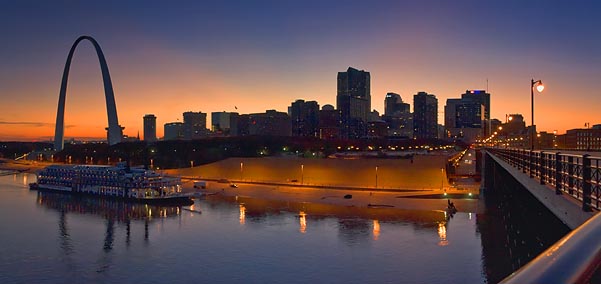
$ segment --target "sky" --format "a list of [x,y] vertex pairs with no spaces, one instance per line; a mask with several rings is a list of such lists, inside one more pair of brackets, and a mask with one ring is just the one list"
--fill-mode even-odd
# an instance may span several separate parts
[[[386,1],[320,0],[291,1],[12,1],[0,0],[0,140],[43,140],[53,138],[61,76],[71,44],[81,35],[90,35],[98,41],[108,62],[114,89],[119,121],[129,136],[143,135],[143,115],[151,113],[157,116],[157,135],[162,136],[164,123],[182,120],[182,112],[199,111],[207,113],[210,127],[210,112],[227,111],[254,113],[272,109],[286,112],[289,105],[297,99],[316,100],[321,105],[336,103],[336,75],[350,66],[371,73],[372,108],[382,113],[385,94],[394,91],[413,106],[413,95],[422,90],[438,97],[439,123],[444,123],[444,106],[447,98],[456,98],[469,89],[487,89],[491,95],[491,117],[504,121],[507,114],[520,113],[530,122],[530,79],[542,80],[547,88],[535,97],[535,122],[538,130],[562,133],[566,130],[601,123],[601,16],[601,1],[480,1]],[[65,138],[106,137],[107,116],[104,93],[98,59],[90,42],[82,42],[75,53],[70,72],[65,115]]]

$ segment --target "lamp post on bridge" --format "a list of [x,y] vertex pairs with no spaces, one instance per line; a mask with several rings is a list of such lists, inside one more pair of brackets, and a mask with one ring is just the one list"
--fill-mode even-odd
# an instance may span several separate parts
[[534,148],[535,128],[534,123],[534,87],[537,87],[536,88],[539,93],[543,91],[544,90],[544,86],[541,80],[537,80],[531,79],[531,118],[530,141],[530,154],[529,171],[529,175],[532,179],[534,176],[534,170],[533,172],[534,164],[534,156],[533,152]]
[[534,150],[534,134],[535,130],[534,123],[534,89],[536,86],[536,88],[539,93],[543,91],[545,87],[544,86],[541,80],[537,80],[531,79],[531,121],[530,150]]

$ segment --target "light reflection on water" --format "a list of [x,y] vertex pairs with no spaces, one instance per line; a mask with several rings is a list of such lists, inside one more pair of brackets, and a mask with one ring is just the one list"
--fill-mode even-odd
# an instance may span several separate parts
[[377,241],[380,234],[380,225],[378,220],[373,220],[373,239]]
[[43,283],[62,283],[68,278],[70,282],[209,283],[402,283],[477,283],[485,281],[481,266],[482,251],[475,221],[460,212],[447,221],[444,212],[402,210],[387,208],[361,208],[264,200],[242,197],[211,196],[188,207],[161,207],[116,201],[30,191],[19,183],[15,187],[8,178],[0,181],[0,240],[7,248],[0,256],[0,283],[28,282]]

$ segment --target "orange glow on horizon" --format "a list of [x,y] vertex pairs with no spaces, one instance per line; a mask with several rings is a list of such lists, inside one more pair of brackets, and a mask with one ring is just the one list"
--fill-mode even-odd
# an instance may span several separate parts
[[[491,118],[503,119],[508,113],[521,113],[526,121],[530,121],[530,91],[522,86],[530,77],[527,71],[515,72],[514,66],[500,60],[490,62],[491,69],[472,70],[465,68],[458,72],[456,59],[435,57],[430,59],[422,46],[410,46],[406,53],[415,56],[391,57],[401,43],[387,42],[387,46],[379,46],[380,51],[371,57],[349,62],[342,58],[299,68],[282,69],[266,63],[266,59],[255,55],[237,55],[245,68],[231,69],[217,65],[200,64],[196,58],[174,53],[166,47],[148,47],[127,58],[119,58],[109,49],[105,50],[113,82],[119,122],[125,128],[124,135],[143,137],[143,115],[151,114],[157,115],[157,136],[162,137],[164,123],[183,120],[182,113],[186,111],[201,111],[207,114],[207,126],[210,130],[210,112],[256,113],[271,109],[286,112],[289,105],[297,99],[316,100],[320,106],[327,104],[336,105],[336,73],[350,66],[371,72],[372,108],[383,114],[383,101],[387,92],[397,92],[413,107],[413,94],[423,90],[438,97],[439,123],[444,124],[444,106],[448,98],[457,98],[468,89],[485,89],[486,80],[481,74],[491,73]],[[0,108],[0,140],[53,140],[59,87],[59,81],[46,78],[60,78],[63,66],[53,66],[43,80],[34,84],[25,80],[18,82],[19,88],[10,93],[14,99],[6,100]],[[83,45],[74,58],[70,74],[65,114],[65,137],[106,139],[107,116],[101,75],[90,46]],[[591,104],[590,91],[585,77],[567,81],[563,76],[566,71],[558,70],[553,75],[541,74],[546,83],[554,84],[542,97],[537,98],[535,108],[537,128],[541,131],[557,130],[561,135],[568,129],[578,128],[586,121],[599,123],[595,104]],[[437,70],[436,77],[431,77],[432,70]],[[261,68],[261,73],[249,66]],[[568,97],[564,94],[580,94]],[[298,88],[300,79],[304,83]]]

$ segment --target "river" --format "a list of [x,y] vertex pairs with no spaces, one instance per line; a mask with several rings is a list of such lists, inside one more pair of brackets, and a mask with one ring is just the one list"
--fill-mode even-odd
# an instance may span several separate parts
[[0,283],[146,283],[477,283],[496,282],[511,271],[512,260],[503,245],[506,236],[498,235],[497,216],[460,212],[451,217],[443,212],[378,208],[358,208],[319,204],[298,203],[216,195],[198,200],[190,207],[160,207],[52,193],[30,191],[26,185],[36,178],[28,173],[0,177],[0,240],[2,247],[0,258]]

